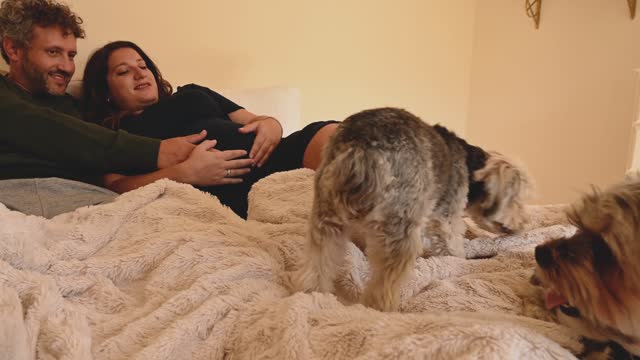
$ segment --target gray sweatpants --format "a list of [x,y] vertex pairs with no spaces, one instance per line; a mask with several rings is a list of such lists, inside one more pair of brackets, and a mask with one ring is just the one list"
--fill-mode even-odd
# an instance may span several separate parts
[[96,186],[76,181],[58,178],[37,178],[33,179],[0,180],[0,202],[10,209],[22,212],[26,214],[51,218],[57,215],[75,210],[80,207],[105,203],[113,201],[118,194],[106,189]]

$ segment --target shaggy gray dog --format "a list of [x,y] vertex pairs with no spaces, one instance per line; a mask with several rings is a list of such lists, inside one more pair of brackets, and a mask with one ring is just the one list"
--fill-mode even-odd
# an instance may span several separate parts
[[412,270],[418,255],[452,255],[464,257],[463,235],[465,227],[462,217],[466,208],[477,223],[484,228],[509,232],[519,230],[525,223],[523,200],[531,183],[524,171],[498,153],[487,153],[481,149],[470,145],[443,127],[429,125],[407,111],[394,108],[379,108],[354,114],[344,121],[328,144],[315,178],[315,190],[306,257],[301,268],[293,275],[293,284],[299,291],[334,292],[333,279],[343,262],[349,240],[366,252],[373,272],[364,292],[362,302],[366,305],[382,311],[396,311],[399,301],[399,290],[402,282]]

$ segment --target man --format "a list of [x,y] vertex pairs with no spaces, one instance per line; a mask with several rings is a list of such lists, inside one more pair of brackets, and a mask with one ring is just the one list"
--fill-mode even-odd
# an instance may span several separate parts
[[[113,131],[82,121],[75,100],[64,92],[75,70],[76,40],[85,36],[81,20],[66,6],[51,0],[4,0],[0,6],[0,19],[1,55],[9,65],[9,73],[0,79],[0,179],[60,178],[80,181],[84,183],[101,184],[101,174],[112,172],[139,173],[170,167],[187,159],[197,143],[204,139],[204,133],[161,141],[137,136],[121,131]],[[52,216],[78,207],[102,202],[116,196],[106,190],[59,179],[37,181],[3,181],[0,185],[0,202],[27,213]],[[237,152],[211,152],[207,165],[220,167],[222,163],[244,155]],[[42,193],[46,187],[52,199],[44,205],[41,196],[33,200],[34,193],[23,190],[35,188]],[[246,160],[234,160],[234,167],[247,167]],[[46,205],[50,209],[42,210]]]

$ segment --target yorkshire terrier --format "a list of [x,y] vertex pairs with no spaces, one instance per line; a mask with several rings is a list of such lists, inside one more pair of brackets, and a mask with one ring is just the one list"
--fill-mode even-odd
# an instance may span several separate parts
[[[571,237],[552,240],[535,248],[537,267],[532,282],[545,288],[545,305],[557,317],[558,321],[570,327],[589,340],[591,344],[595,342],[608,343],[610,349],[605,349],[611,358],[638,358],[640,350],[640,182],[632,179],[602,192],[595,190],[570,207],[568,214],[569,221],[577,228],[577,232]],[[635,356],[621,357],[620,346]]]
[[306,254],[301,267],[292,277],[295,290],[333,292],[335,276],[345,257],[347,241],[351,241],[367,254],[373,272],[361,298],[364,305],[383,311],[398,310],[400,286],[414,268],[417,256],[442,255],[465,256],[463,235],[465,230],[463,218],[465,208],[479,226],[491,231],[511,232],[520,230],[526,223],[524,201],[532,183],[524,170],[500,154],[472,146],[442,126],[431,126],[407,111],[395,108],[380,108],[360,112],[349,117],[340,126],[326,147],[321,164],[315,175],[314,196]]

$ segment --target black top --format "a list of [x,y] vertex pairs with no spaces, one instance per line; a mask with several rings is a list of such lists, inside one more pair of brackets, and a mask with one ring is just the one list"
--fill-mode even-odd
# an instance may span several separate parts
[[[123,118],[120,123],[120,128],[136,134],[163,139],[198,133],[203,129],[207,130],[207,138],[217,140],[216,149],[223,150],[246,150],[249,154],[255,138],[255,133],[243,134],[237,130],[243,126],[230,120],[228,114],[243,108],[221,95],[207,88],[191,84],[179,88],[175,94],[147,108],[140,115]],[[332,121],[312,123],[282,139],[271,155],[268,161],[261,168],[253,168],[250,173],[243,177],[243,183],[237,184],[210,186],[196,186],[200,189],[217,196],[222,203],[228,206],[245,219],[247,215],[247,195],[252,185],[259,180],[275,172],[292,170],[302,167],[304,151],[316,132]]]
[[145,109],[144,113],[123,118],[120,123],[120,128],[132,133],[154,138],[163,139],[199,133],[202,129],[207,130],[207,138],[218,140],[216,148],[220,150],[230,150],[243,149],[249,152],[256,134],[242,134],[237,130],[244,125],[235,123],[229,118],[228,114],[244,108],[211,89],[193,84],[189,84],[178,88],[177,92],[169,97]]

